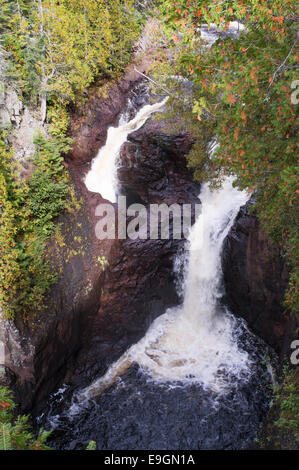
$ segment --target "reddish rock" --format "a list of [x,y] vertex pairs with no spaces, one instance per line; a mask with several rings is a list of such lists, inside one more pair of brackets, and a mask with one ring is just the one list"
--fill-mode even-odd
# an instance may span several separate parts
[[[80,166],[90,163],[97,153],[99,149],[103,146],[106,140],[108,127],[116,125],[120,113],[123,109],[129,95],[133,88],[144,80],[142,76],[134,70],[134,65],[130,65],[127,69],[122,78],[112,83],[101,86],[97,85],[89,91],[85,104],[72,108],[71,113],[69,135],[73,140],[72,149],[65,158],[75,166]],[[147,63],[138,65],[139,72],[147,72]]]
[[287,287],[289,274],[287,265],[280,248],[271,242],[254,214],[248,214],[248,204],[242,207],[232,228],[224,243],[222,262],[227,300],[233,313],[246,319],[251,329],[268,343],[281,355],[290,353],[289,343],[293,338],[296,323],[295,319],[285,312],[283,306],[284,293]]
[[[173,263],[178,251],[184,245],[184,240],[135,240],[127,239],[113,241],[108,257],[109,265],[105,273],[105,279],[102,285],[100,306],[82,330],[83,337],[82,348],[77,359],[76,374],[72,371],[72,380],[78,383],[93,379],[96,375],[104,372],[110,363],[114,360],[132,344],[141,338],[155,317],[163,313],[169,307],[179,302],[175,287],[173,268]],[[199,185],[193,182],[192,175],[186,167],[185,155],[192,144],[188,135],[178,135],[170,136],[161,131],[161,127],[150,120],[142,129],[131,135],[121,151],[118,175],[122,194],[128,196],[128,203],[140,202],[148,208],[150,203],[198,203]],[[93,196],[89,194],[89,208]],[[99,248],[102,242],[98,242]]]
[[[48,255],[59,274],[59,279],[47,298],[45,311],[25,325],[21,320],[17,320],[17,328],[24,341],[11,337],[11,327],[2,330],[8,352],[6,379],[13,388],[23,411],[40,411],[50,393],[66,382],[75,386],[86,385],[100,374],[132,344],[141,338],[154,318],[179,301],[174,284],[173,261],[184,240],[98,240],[95,235],[95,226],[98,220],[95,216],[95,208],[103,200],[99,194],[88,192],[83,181],[84,174],[105,138],[108,124],[116,123],[121,106],[123,87],[118,92],[114,92],[106,102],[95,97],[89,101],[89,114],[85,121],[77,116],[71,128],[76,144],[67,158],[68,168],[73,179],[80,208],[76,213],[67,213],[59,217],[60,235],[53,239],[48,249]],[[199,185],[193,182],[191,173],[187,170],[184,156],[192,143],[187,135],[168,136],[159,125],[149,121],[141,130],[134,134],[123,148],[119,173],[123,193],[129,196],[130,202],[141,201],[147,206],[152,202],[181,203],[198,203]],[[98,258],[107,258],[108,265],[104,270]],[[90,126],[90,135],[82,135],[82,130]]]

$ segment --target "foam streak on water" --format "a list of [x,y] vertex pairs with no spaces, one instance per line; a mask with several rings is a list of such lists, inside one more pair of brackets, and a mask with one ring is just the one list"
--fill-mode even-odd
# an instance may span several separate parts
[[208,184],[204,184],[200,196],[202,204],[202,212],[191,230],[188,242],[189,258],[184,281],[184,300],[181,306],[169,309],[161,316],[154,321],[144,338],[132,347],[116,362],[112,365],[106,374],[83,391],[81,397],[90,398],[98,395],[121,375],[134,363],[138,363],[141,369],[154,381],[163,382],[199,383],[204,387],[219,393],[224,392],[235,379],[246,378],[250,373],[250,361],[247,352],[240,350],[237,344],[234,318],[220,304],[219,300],[222,295],[221,253],[223,242],[231,227],[240,207],[248,200],[247,193],[238,191],[232,184],[232,178],[227,178],[220,190],[211,190]]
[[168,98],[166,98],[162,101],[151,105],[145,105],[137,114],[135,118],[128,122],[123,122],[117,127],[110,127],[108,130],[106,143],[104,147],[102,147],[93,161],[90,169],[85,178],[85,184],[89,191],[100,193],[104,199],[106,199],[113,203],[116,202],[117,184],[117,158],[122,145],[126,142],[128,135],[142,127],[149,117],[154,113],[160,111],[165,104]]

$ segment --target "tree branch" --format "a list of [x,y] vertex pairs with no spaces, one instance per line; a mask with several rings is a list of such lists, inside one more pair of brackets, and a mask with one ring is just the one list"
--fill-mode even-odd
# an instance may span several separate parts
[[273,75],[270,83],[268,89],[272,86],[276,76],[279,71],[280,70],[281,70],[287,61],[293,50],[295,46],[298,41],[298,37],[297,37],[292,46],[286,58],[285,59],[276,70]]

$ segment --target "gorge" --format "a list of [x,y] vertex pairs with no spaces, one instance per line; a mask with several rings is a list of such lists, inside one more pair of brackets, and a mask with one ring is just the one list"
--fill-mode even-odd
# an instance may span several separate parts
[[[221,189],[212,191],[208,184],[203,185],[198,196],[202,205],[202,210],[190,232],[186,248],[183,240],[167,240],[168,245],[173,245],[174,255],[169,266],[177,292],[177,306],[171,307],[164,313],[160,306],[158,318],[151,323],[144,337],[132,346],[97,379],[85,388],[72,393],[66,385],[53,395],[48,411],[39,417],[38,422],[54,428],[52,444],[56,449],[83,449],[90,440],[96,440],[98,449],[221,449],[248,448],[253,442],[270,400],[273,375],[271,362],[275,361],[275,352],[249,331],[244,321],[232,316],[223,303],[223,286],[221,260],[222,246],[242,205],[246,204],[249,196],[232,187],[233,178],[228,178]],[[147,200],[142,193],[136,192],[139,188],[138,183],[140,151],[131,150],[130,140],[135,141],[135,133],[129,138],[128,147],[118,155],[109,143],[110,136],[118,133],[118,128],[110,128],[106,144],[98,154],[112,159],[110,170],[116,184],[108,186],[114,190],[105,199],[115,202],[118,191],[126,193],[122,187],[122,181],[132,185],[135,190],[127,193],[132,201],[151,202],[151,193]],[[142,255],[148,248],[164,240],[135,240],[133,245]],[[129,181],[124,178],[123,154],[135,160]],[[157,129],[157,123],[153,120],[140,129],[142,143],[152,126]],[[120,132],[138,120],[134,116],[127,125],[121,113]],[[112,180],[107,173],[103,186],[103,192],[107,195],[105,183]],[[139,314],[145,311],[145,305],[139,304]],[[170,294],[166,292],[162,297],[164,303]],[[136,115],[142,116],[147,104]],[[147,88],[137,86],[139,92]],[[127,106],[131,107],[133,102],[129,99]],[[181,200],[185,202],[190,200],[190,196]],[[118,167],[119,180],[115,179]],[[101,185],[96,188],[101,194]],[[166,135],[163,139],[174,139]],[[151,153],[145,156],[151,160]],[[148,99],[147,91],[143,96]],[[157,401],[160,406],[155,410]]]
[[[150,17],[146,23],[141,38],[131,50],[131,61],[115,79],[108,66],[101,80],[95,79],[83,91],[84,97],[55,112],[50,107],[48,123],[69,113],[65,134],[71,143],[63,154],[61,166],[67,175],[73,203],[55,215],[52,234],[46,239],[43,261],[52,267],[56,277],[40,303],[38,313],[5,317],[0,310],[0,383],[13,391],[21,413],[30,413],[34,429],[53,429],[48,444],[56,450],[83,450],[93,440],[98,450],[228,450],[253,449],[262,444],[257,440],[264,433],[266,442],[276,439],[275,431],[264,431],[278,419],[273,399],[285,364],[289,362],[291,345],[298,332],[297,316],[285,307],[285,296],[290,280],[290,265],[286,260],[284,245],[272,242],[253,208],[259,193],[254,186],[241,192],[233,183],[239,175],[221,173],[221,185],[215,188],[209,179],[199,180],[189,155],[202,137],[194,137],[189,121],[184,124],[185,115],[176,116],[177,129],[167,114],[169,101],[166,89],[150,88],[152,69],[165,53],[171,55],[163,42],[157,58],[155,40],[160,22]],[[20,101],[15,91],[8,90],[4,96],[6,109],[13,100],[15,111],[3,114],[13,127],[12,142],[16,144],[21,169],[18,178],[31,182],[34,129],[46,133],[49,126]],[[237,40],[244,27],[239,21],[228,22],[226,31],[204,25],[199,29],[205,44],[196,59],[196,65],[219,38]],[[151,227],[153,207],[188,207],[191,224],[177,227],[174,211],[168,210],[166,232],[162,215],[156,228]],[[113,236],[105,237],[104,223],[99,234],[99,222],[110,207],[113,214]],[[197,105],[200,109],[197,120],[209,123],[218,105],[210,113],[204,98]],[[193,72],[188,63],[190,75],[182,88],[182,97],[196,86],[191,83]],[[246,125],[250,118],[242,111],[232,126]],[[228,116],[235,102],[231,94],[224,105]],[[229,145],[239,138],[238,130],[232,130]],[[225,97],[233,84],[231,80],[219,95]],[[181,38],[173,35],[171,40],[176,44]],[[137,225],[136,214],[144,214]],[[146,220],[145,229],[140,227],[141,220]],[[42,191],[38,196],[47,200]],[[88,42],[84,53],[87,58]]]

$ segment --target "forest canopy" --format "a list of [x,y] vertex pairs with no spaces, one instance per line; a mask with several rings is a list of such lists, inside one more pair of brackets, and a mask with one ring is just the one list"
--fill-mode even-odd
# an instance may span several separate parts
[[142,15],[135,9],[133,0],[36,0],[0,0],[0,53],[5,62],[5,73],[0,79],[1,90],[10,87],[16,89],[19,99],[46,124],[46,135],[35,135],[36,152],[32,160],[32,173],[29,180],[19,179],[19,170],[10,141],[11,128],[0,128],[0,306],[6,319],[21,316],[24,320],[42,309],[44,297],[58,277],[46,258],[48,241],[55,229],[55,218],[65,210],[75,211],[78,207],[69,174],[63,164],[63,156],[70,149],[71,141],[67,135],[69,120],[69,105],[78,105],[86,98],[87,90],[96,81],[103,84],[118,77],[129,62],[132,54],[132,47],[138,37],[143,20]]

